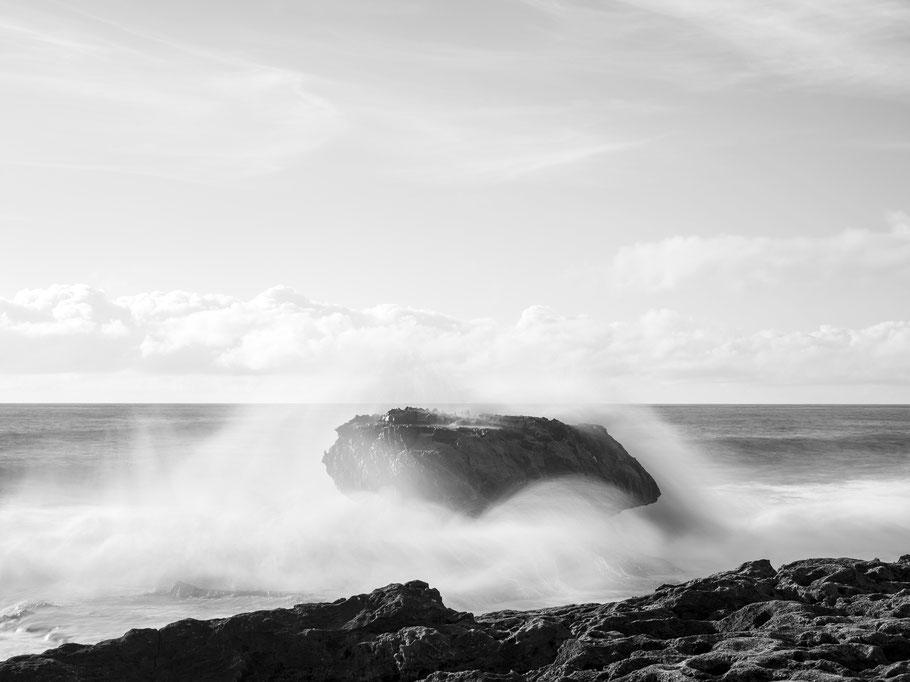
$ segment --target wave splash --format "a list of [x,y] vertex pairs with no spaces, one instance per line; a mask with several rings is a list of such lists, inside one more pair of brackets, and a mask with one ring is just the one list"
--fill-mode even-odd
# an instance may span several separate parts
[[5,605],[23,599],[75,601],[162,591],[179,581],[209,589],[241,591],[271,590],[300,596],[296,601],[334,598],[417,577],[438,588],[452,607],[477,611],[616,599],[648,591],[658,584],[729,568],[746,560],[767,556],[776,564],[806,556],[843,555],[891,560],[910,549],[910,481],[886,478],[838,481],[791,485],[782,471],[780,484],[754,483],[746,470],[722,469],[686,443],[684,436],[643,408],[602,414],[609,429],[657,480],[664,494],[656,504],[612,514],[601,502],[612,491],[590,483],[555,481],[530,487],[476,519],[466,518],[433,505],[384,494],[341,495],[323,469],[320,455],[334,440],[333,428],[351,416],[347,410],[253,409],[188,452],[164,452],[141,434],[125,462],[77,480],[28,479],[0,504],[0,581]]

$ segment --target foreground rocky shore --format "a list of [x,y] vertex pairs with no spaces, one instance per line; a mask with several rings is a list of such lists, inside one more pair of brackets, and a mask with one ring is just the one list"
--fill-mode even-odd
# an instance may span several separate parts
[[660,587],[652,594],[615,603],[576,605],[530,611],[507,611],[478,615],[447,609],[438,591],[417,580],[330,603],[310,604],[207,621],[183,620],[159,629],[132,630],[121,638],[90,645],[66,644],[40,655],[18,656],[0,664],[0,680],[363,680],[492,681],[620,680],[625,681],[718,680],[746,682],[770,680],[873,680],[910,681],[910,554],[893,563],[847,559],[810,559],[788,564],[777,570],[764,560],[681,585]]

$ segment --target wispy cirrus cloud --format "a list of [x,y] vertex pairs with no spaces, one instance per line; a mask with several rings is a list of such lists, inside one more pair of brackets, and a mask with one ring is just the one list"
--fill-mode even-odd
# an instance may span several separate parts
[[653,386],[692,386],[694,399],[708,386],[889,385],[895,392],[910,389],[910,321],[888,321],[858,329],[822,325],[814,330],[744,332],[658,308],[629,321],[613,321],[584,316],[566,316],[540,305],[527,308],[512,326],[487,320],[465,320],[391,304],[359,310],[313,301],[286,287],[276,287],[249,299],[176,291],[113,298],[92,287],[56,285],[0,300],[0,374],[8,381],[14,376],[70,373],[88,385],[119,373],[173,378],[179,388],[181,377],[201,376],[218,377],[278,377],[296,387],[283,397],[298,400],[354,399],[510,400],[583,401],[614,399],[619,395],[655,395]]
[[834,0],[793,3],[786,0],[725,2],[721,0],[699,0],[695,2],[677,3],[664,0],[629,0],[633,5],[672,16],[697,25],[751,60],[757,69],[791,78],[801,83],[823,86],[836,86],[906,93],[910,86],[910,76],[901,65],[906,64],[910,54],[907,38],[910,33],[910,7],[905,3],[893,0]]
[[[567,102],[501,91],[511,72],[538,68],[542,61],[535,49],[506,50],[469,46],[406,45],[377,29],[354,35],[366,45],[344,38],[320,48],[325,52],[309,72],[253,60],[235,50],[223,51],[184,43],[61,4],[52,11],[39,2],[34,7],[9,9],[9,19],[0,23],[0,37],[6,38],[5,68],[0,67],[0,99],[10,104],[5,112],[9,124],[0,135],[8,150],[0,164],[155,175],[211,184],[283,170],[305,155],[341,138],[362,167],[372,167],[384,176],[429,183],[510,182],[581,164],[648,143],[649,136],[613,125],[603,130],[611,101]],[[463,83],[463,99],[439,85],[449,78]],[[493,70],[500,75],[477,84],[474,75]],[[336,168],[351,157],[330,162]],[[625,119],[642,113],[623,111]]]
[[[435,99],[429,85],[426,91],[396,79],[381,91],[372,86],[355,87],[350,83],[336,83],[339,100],[344,102],[351,123],[346,141],[361,155],[364,163],[389,177],[412,182],[439,184],[501,183],[552,176],[562,170],[570,172],[586,163],[609,162],[609,157],[649,145],[658,135],[651,130],[645,131],[640,123],[662,115],[666,110],[650,103],[624,100],[558,101],[501,94],[485,83],[463,98],[447,92]],[[434,65],[428,73],[438,78],[466,76],[458,59]],[[420,62],[420,54],[414,53],[413,59]],[[632,119],[639,125],[626,125]]]
[[[718,85],[728,85],[731,81],[720,76],[725,71],[739,71],[737,79],[751,80],[757,77],[780,76],[802,86],[845,88],[905,95],[910,89],[910,76],[904,66],[910,58],[910,6],[899,0],[812,0],[796,3],[785,0],[739,0],[732,2],[721,0],[696,0],[684,2],[669,0],[624,0],[622,4],[635,14],[633,26],[640,31],[666,30],[665,21],[675,22],[676,30],[670,43],[677,57],[664,63],[663,70],[685,77],[676,60],[697,62],[700,69],[714,73]],[[596,22],[608,16],[615,18],[618,6],[593,3],[586,0],[525,0],[526,4],[559,20],[570,22]],[[698,88],[710,87],[710,78],[697,78]],[[705,35],[714,39],[712,49],[706,52]],[[642,12],[651,14],[656,18],[649,22]]]
[[232,55],[186,47],[75,11],[41,11],[41,4],[8,8],[10,17],[0,23],[0,37],[5,42],[0,70],[0,98],[4,103],[4,128],[0,132],[5,164],[148,174],[201,182],[217,182],[273,172],[333,139],[345,128],[344,115],[332,102],[315,92],[309,75]]
[[888,231],[852,229],[824,236],[767,237],[738,235],[676,236],[653,242],[639,242],[620,248],[612,260],[611,271],[614,283],[620,290],[665,291],[698,281],[726,287],[742,287],[758,283],[770,283],[794,279],[824,280],[836,277],[855,277],[910,276],[910,220],[905,214],[894,214]]
[[588,162],[604,161],[606,157],[638,148],[648,143],[646,139],[611,140],[603,134],[569,129],[549,128],[546,124],[535,130],[500,129],[494,125],[470,127],[455,122],[438,119],[431,124],[420,127],[426,134],[416,156],[412,154],[401,176],[414,181],[447,184],[472,183],[502,183],[533,178],[537,176],[552,178],[552,173]]

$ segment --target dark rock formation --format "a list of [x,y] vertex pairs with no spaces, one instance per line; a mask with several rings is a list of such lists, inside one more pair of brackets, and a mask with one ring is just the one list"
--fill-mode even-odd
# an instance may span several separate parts
[[332,603],[309,604],[209,621],[183,620],[161,629],[132,630],[122,637],[90,646],[67,644],[39,655],[19,656],[0,663],[0,680],[361,680],[365,681],[422,680],[429,682],[484,681],[605,681],[722,680],[728,682],[761,682],[769,680],[871,680],[910,681],[910,558],[910,554],[893,563],[847,559],[810,559],[789,564],[776,571],[766,560],[748,563],[735,570],[675,586],[662,586],[653,594],[616,603],[569,606],[524,612],[506,611],[477,616],[445,608],[437,591],[418,581],[394,585]]
[[407,495],[421,497],[474,515],[532,482],[568,476],[577,476],[613,485],[619,493],[611,502],[618,509],[653,503],[661,493],[652,477],[602,426],[590,424],[568,426],[556,420],[535,417],[487,415],[464,417],[416,408],[392,409],[385,415],[358,416],[337,429],[338,439],[322,459],[339,489],[345,491],[376,490],[391,487]]

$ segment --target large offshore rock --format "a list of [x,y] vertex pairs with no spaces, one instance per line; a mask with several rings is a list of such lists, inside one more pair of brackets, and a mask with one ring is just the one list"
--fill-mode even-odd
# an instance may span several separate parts
[[539,417],[488,415],[469,417],[410,407],[390,410],[386,415],[358,416],[336,429],[339,437],[322,458],[327,470],[341,491],[373,491],[391,487],[406,495],[427,499],[470,514],[477,514],[532,482],[574,476],[609,484],[619,492],[610,501],[619,509],[654,503],[660,495],[659,487],[649,473],[601,426],[592,424],[566,425],[559,421]]
[[875,680],[910,682],[910,554],[893,563],[847,559],[806,559],[775,570],[768,561],[752,561],[732,570],[679,585],[664,585],[652,594],[615,603],[574,605],[528,611],[502,611],[477,616],[445,607],[438,591],[417,580],[329,603],[307,604],[207,621],[187,619],[159,629],[131,630],[122,637],[92,645],[66,644],[41,654],[15,657],[0,663],[0,681],[153,680],[285,680],[386,682],[392,680],[436,682],[499,681],[503,682],[720,680],[724,682]]

